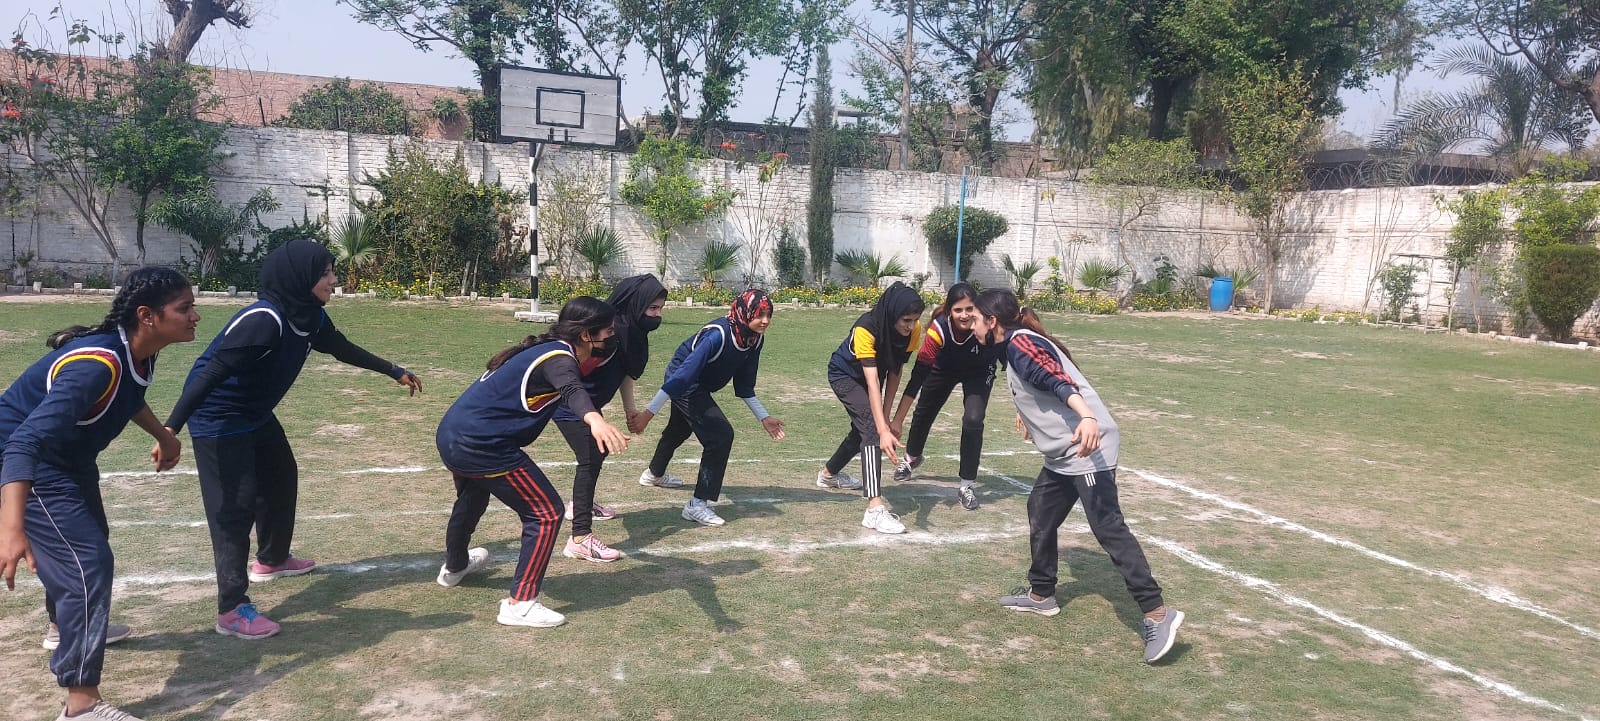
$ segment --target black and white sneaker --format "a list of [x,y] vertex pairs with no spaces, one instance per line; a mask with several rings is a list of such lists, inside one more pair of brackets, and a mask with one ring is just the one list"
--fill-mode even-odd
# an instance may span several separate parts
[[958,490],[958,499],[962,507],[967,510],[976,510],[980,507],[980,503],[975,492],[975,488],[969,487],[963,487]]
[[914,472],[921,464],[924,459],[920,456],[915,456],[903,455],[897,466],[893,478],[895,481],[900,482],[911,480]]

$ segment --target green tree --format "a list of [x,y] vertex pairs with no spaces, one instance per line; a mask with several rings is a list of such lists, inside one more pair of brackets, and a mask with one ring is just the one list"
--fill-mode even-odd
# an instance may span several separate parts
[[178,195],[170,195],[161,199],[151,211],[152,218],[161,225],[187,236],[194,242],[199,259],[200,282],[215,274],[224,252],[229,244],[260,227],[259,214],[277,209],[279,204],[268,189],[260,190],[241,206],[231,206],[223,204],[212,187],[206,186]]
[[400,135],[415,134],[410,125],[407,109],[402,99],[379,84],[373,83],[353,84],[349,78],[336,78],[330,83],[308,89],[292,101],[287,113],[273,122],[273,126],[382,135]]
[[647,138],[632,158],[620,193],[624,201],[639,209],[651,223],[659,248],[657,272],[665,281],[670,241],[674,233],[686,226],[707,219],[720,217],[730,205],[734,195],[731,190],[720,188],[708,193],[699,180],[694,177],[692,164],[700,155],[698,149],[685,142],[673,139]]
[[[894,42],[858,29],[856,36],[858,49],[851,63],[851,73],[861,85],[862,95],[843,94],[843,105],[866,114],[864,122],[872,130],[888,132],[900,128],[903,110],[901,59],[893,54]],[[939,68],[930,63],[916,63],[911,72],[911,108],[907,138],[901,147],[910,154],[904,158],[904,168],[926,172],[939,172],[942,168],[946,129],[955,119],[950,83]]]
[[1445,52],[1438,58],[1441,75],[1469,75],[1477,80],[1466,89],[1420,99],[1406,106],[1382,128],[1373,144],[1425,158],[1464,147],[1510,161],[1515,177],[1525,174],[1543,153],[1562,147],[1572,152],[1583,146],[1591,119],[1579,96],[1562,92],[1520,56],[1503,56],[1484,46],[1463,46]]
[[1590,0],[1440,0],[1443,20],[1450,27],[1477,35],[1503,56],[1519,55],[1561,91],[1580,98],[1595,120],[1600,122],[1600,65],[1595,59],[1600,50],[1600,5]]
[[1589,309],[1600,295],[1600,249],[1590,245],[1559,244],[1526,248],[1524,254],[1527,271],[1527,296],[1530,309],[1556,341],[1564,341],[1570,338],[1574,322]]
[[332,233],[329,246],[347,289],[359,290],[362,271],[378,262],[382,249],[373,224],[367,223],[364,218],[354,217],[334,227]]
[[1233,83],[1222,98],[1228,136],[1235,156],[1231,169],[1244,184],[1244,190],[1227,196],[1251,221],[1257,249],[1264,262],[1265,290],[1264,308],[1269,312],[1272,308],[1277,267],[1288,249],[1287,208],[1295,193],[1304,187],[1304,166],[1309,156],[1315,117],[1311,104],[1311,85],[1297,65],[1281,69],[1259,66]]
[[1589,243],[1591,236],[1589,230],[1600,215],[1600,186],[1579,187],[1571,184],[1583,177],[1586,167],[1581,161],[1551,162],[1512,185],[1509,202],[1518,214],[1512,225],[1518,245],[1523,248],[1564,244]]
[[[1036,35],[1041,24],[1047,22],[1057,10],[1056,3],[1039,3],[1022,0],[925,0],[916,3],[913,21],[915,27],[932,40],[943,60],[946,71],[959,82],[967,106],[973,113],[968,133],[976,151],[972,154],[979,164],[992,165],[995,160],[996,108],[1002,96],[1011,85],[1025,42]],[[906,0],[874,0],[879,9],[903,17],[907,14]]]
[[589,282],[596,283],[600,282],[602,269],[621,261],[625,255],[625,247],[619,236],[610,227],[596,224],[588,227],[579,237],[576,243],[575,251],[589,266]]
[[[1466,191],[1457,199],[1445,205],[1446,209],[1457,217],[1445,246],[1445,252],[1452,274],[1452,288],[1459,288],[1462,273],[1469,269],[1476,269],[1483,263],[1486,252],[1502,243],[1505,237],[1504,223],[1504,209],[1507,194],[1502,190]],[[1461,293],[1452,291],[1446,313],[1454,321],[1456,302]],[[1472,284],[1473,296],[1477,295],[1477,275],[1475,271]],[[1474,303],[1475,324],[1482,327],[1477,307]]]
[[520,57],[531,45],[551,65],[570,64],[571,45],[560,27],[559,17],[544,4],[533,0],[337,0],[353,9],[357,20],[400,35],[424,52],[430,51],[437,45],[449,46],[473,64],[481,93],[469,109],[475,140],[493,141],[498,134],[499,66]]
[[851,250],[837,253],[833,260],[846,270],[853,278],[864,281],[872,288],[878,288],[882,279],[888,277],[906,277],[910,270],[895,254],[886,260],[877,254],[862,250]]
[[[1134,267],[1129,255],[1130,227],[1140,219],[1154,214],[1177,192],[1208,190],[1216,186],[1199,166],[1198,157],[1185,140],[1157,141],[1124,138],[1112,144],[1095,162],[1089,177],[1090,185],[1100,190],[1109,207],[1117,211],[1118,236],[1117,251],[1122,264],[1129,269]],[[1136,270],[1133,281],[1138,281]]]
[[833,225],[835,166],[837,155],[837,132],[831,82],[832,71],[827,46],[818,47],[815,93],[810,115],[810,193],[807,205],[807,224],[808,244],[812,261],[812,273],[819,283],[826,279],[833,259],[834,233]]

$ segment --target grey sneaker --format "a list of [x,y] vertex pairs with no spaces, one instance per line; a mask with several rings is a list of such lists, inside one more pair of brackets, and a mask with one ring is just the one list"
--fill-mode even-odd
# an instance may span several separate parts
[[860,490],[863,485],[862,481],[841,470],[829,477],[825,470],[817,472],[816,485],[821,488],[837,488],[847,490]]
[[639,484],[643,486],[651,486],[674,489],[684,487],[686,484],[684,480],[669,473],[664,474],[660,477],[653,475],[647,467],[641,474],[639,478]]
[[142,721],[137,717],[133,716],[101,700],[93,706],[73,716],[68,716],[64,707],[56,721]]
[[[108,624],[105,645],[110,645],[124,640],[130,637],[133,631],[130,626],[119,624]],[[55,650],[60,644],[60,636],[57,624],[51,623],[41,644],[45,650]]]
[[706,501],[692,497],[682,510],[682,518],[707,526],[721,526],[725,524],[725,520],[718,515]]
[[969,486],[958,489],[958,501],[963,508],[970,511],[978,509],[980,504],[974,488]]
[[1154,663],[1166,655],[1174,644],[1178,629],[1185,617],[1184,613],[1168,606],[1163,620],[1158,623],[1148,619],[1143,620],[1145,648],[1143,659],[1147,663]]
[[1004,607],[1014,611],[1035,613],[1046,616],[1054,616],[1060,612],[1060,608],[1054,596],[1039,600],[1033,599],[1030,593],[1031,588],[1024,586],[1013,590],[1011,594],[1000,598],[1000,604]]
[[900,482],[911,480],[914,472],[923,462],[923,456],[912,456],[906,455],[901,458],[900,462],[897,466],[893,478],[895,481]]

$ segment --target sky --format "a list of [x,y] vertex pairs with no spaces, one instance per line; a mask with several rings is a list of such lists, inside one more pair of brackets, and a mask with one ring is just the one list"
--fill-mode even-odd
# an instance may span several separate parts
[[[208,30],[191,58],[193,62],[244,69],[476,88],[471,65],[445,46],[426,53],[415,48],[405,38],[353,20],[350,8],[330,0],[252,0],[257,12],[252,28],[238,31],[219,22]],[[161,0],[59,0],[67,14],[107,28],[160,27],[164,16]],[[1348,110],[1339,120],[1339,129],[1365,137],[1378,128],[1393,113],[1393,79],[1380,77],[1371,91],[1347,91],[1340,96]],[[753,63],[729,118],[736,121],[760,122],[772,114],[782,69],[780,61],[768,59]],[[623,74],[623,105],[630,118],[662,110],[664,86],[656,70],[645,63],[641,49],[633,48]],[[1008,95],[1000,107],[1006,140],[1027,140],[1034,124],[1023,103]],[[11,2],[0,13],[0,23],[18,23],[30,10],[60,40],[64,35],[59,24],[50,24],[48,17],[58,0],[22,0],[19,12]],[[849,74],[848,61],[854,54],[854,44],[846,38],[832,48],[835,93],[860,93],[860,84]],[[1403,96],[1457,86],[1459,82],[1419,70],[1406,80]],[[872,11],[870,0],[855,0],[848,13],[885,32],[898,25],[897,18]],[[780,102],[777,115],[787,118],[795,112],[797,97],[791,85]]]

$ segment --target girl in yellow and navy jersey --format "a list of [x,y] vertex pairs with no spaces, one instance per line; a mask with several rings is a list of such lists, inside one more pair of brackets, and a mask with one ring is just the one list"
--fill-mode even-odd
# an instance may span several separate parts
[[629,439],[605,420],[594,406],[580,373],[580,366],[606,347],[613,335],[614,309],[604,302],[586,295],[570,299],[546,333],[525,338],[521,343],[498,353],[487,364],[487,371],[458,398],[440,422],[435,439],[443,463],[452,474],[457,494],[446,532],[446,560],[436,580],[441,586],[455,587],[468,575],[481,570],[488,558],[487,549],[468,546],[492,495],[518,514],[523,526],[519,559],[508,599],[501,601],[497,621],[503,625],[549,627],[564,624],[565,616],[540,604],[537,598],[560,531],[564,503],[551,482],[522,448],[532,443],[563,404],[587,425],[599,449],[606,453],[621,452]]
[[[181,395],[165,425],[176,432],[188,423],[212,545],[218,590],[216,633],[243,639],[261,639],[279,633],[280,625],[258,612],[247,593],[249,584],[312,572],[315,562],[291,555],[298,491],[298,468],[286,435],[273,411],[296,381],[311,350],[325,353],[346,364],[384,374],[415,394],[422,384],[414,374],[353,344],[336,328],[324,309],[337,283],[331,252],[314,240],[294,240],[271,252],[262,262],[258,301],[240,310],[195,361]],[[249,558],[251,528],[255,529],[259,548],[254,560]]]
[[47,343],[53,350],[22,373],[0,397],[0,564],[8,588],[14,588],[14,572],[23,561],[37,574],[54,606],[58,641],[49,666],[68,696],[60,718],[138,721],[101,700],[99,689],[108,634],[114,562],[95,459],[131,420],[159,438],[154,456],[161,471],[177,463],[178,440],[159,426],[144,399],[159,351],[173,343],[192,341],[199,319],[189,281],[171,269],[147,267],[130,273],[104,321],[97,328],[74,327],[53,335]]
[[1061,610],[1054,596],[1057,584],[1058,528],[1080,500],[1093,535],[1110,557],[1144,616],[1144,662],[1155,663],[1170,651],[1185,614],[1166,605],[1140,544],[1130,531],[1121,511],[1115,482],[1121,434],[1105,403],[1080,371],[1066,348],[1045,330],[1033,310],[1019,306],[1014,293],[1003,289],[988,289],[979,294],[976,304],[980,315],[974,330],[986,342],[1003,344],[1008,384],[1026,432],[1045,459],[1028,499],[1031,554],[1028,584],[999,599],[1002,606],[1011,610],[1053,616]]
[[[926,305],[918,293],[897,281],[884,292],[872,309],[860,316],[828,363],[829,383],[849,414],[851,429],[815,479],[818,486],[861,490],[869,502],[861,526],[892,535],[906,530],[881,497],[881,472],[885,452],[892,463],[898,462],[894,449],[901,446],[898,427],[891,424],[888,406],[896,390],[903,366],[918,349],[923,334],[919,319]],[[842,470],[857,453],[861,458],[862,479],[853,479]]]
[[980,504],[974,487],[983,444],[984,420],[996,369],[998,346],[983,344],[972,329],[978,315],[975,303],[976,291],[967,283],[957,283],[948,290],[944,304],[934,310],[913,370],[895,414],[893,426],[899,429],[911,405],[916,404],[905,448],[894,475],[896,481],[908,481],[923,461],[923,452],[932,424],[957,384],[963,390],[963,412],[961,421],[958,501],[966,510],[976,510]]
[[630,420],[630,430],[640,433],[669,401],[673,411],[648,467],[641,476],[640,484],[674,487],[683,484],[665,472],[674,452],[693,434],[703,447],[694,493],[681,512],[683,519],[708,526],[722,526],[726,521],[711,507],[719,498],[734,437],[733,427],[711,394],[732,382],[735,391],[774,441],[785,438],[783,421],[770,415],[755,395],[761,349],[772,320],[773,306],[765,291],[749,288],[734,300],[726,317],[713,320],[679,346],[667,368],[662,386],[646,409]]

